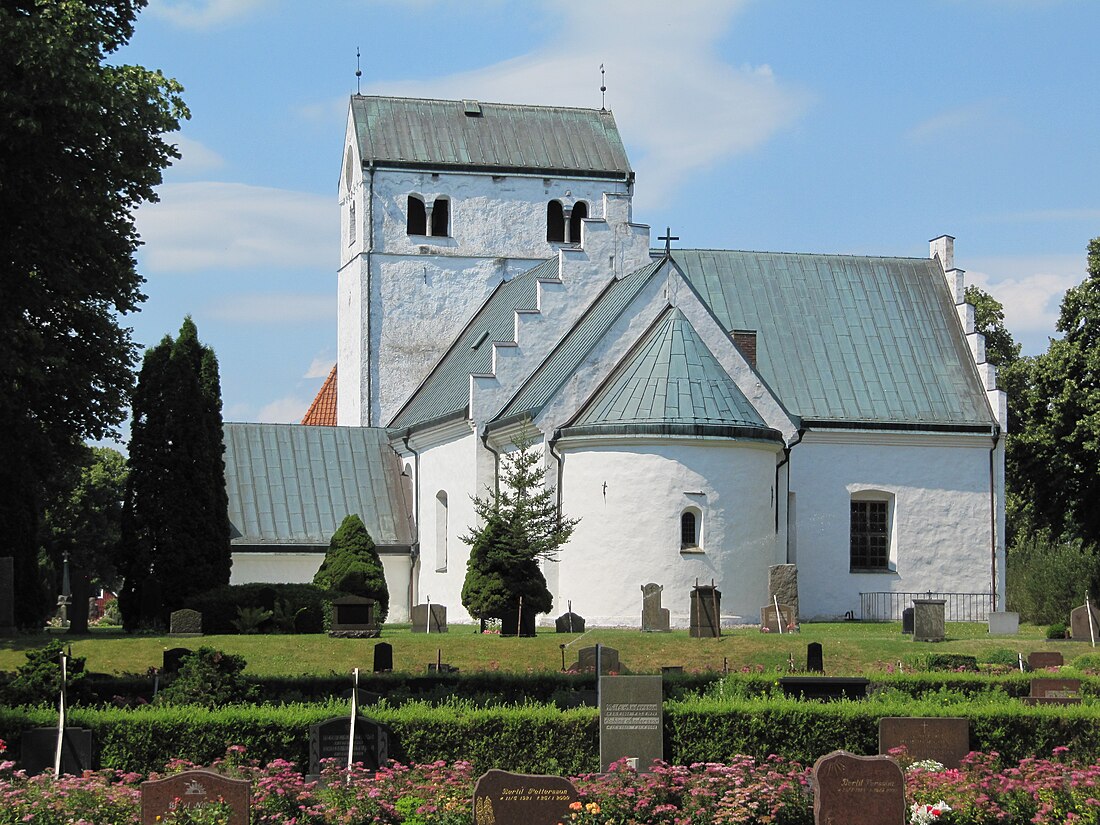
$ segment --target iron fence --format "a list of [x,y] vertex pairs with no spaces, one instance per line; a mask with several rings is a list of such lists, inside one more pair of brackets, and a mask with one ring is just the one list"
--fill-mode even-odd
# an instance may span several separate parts
[[926,592],[876,592],[860,593],[860,620],[870,622],[901,621],[903,609],[911,606],[913,599],[943,599],[945,603],[945,621],[962,622],[986,622],[992,609],[993,597],[991,593],[951,593],[928,591]]

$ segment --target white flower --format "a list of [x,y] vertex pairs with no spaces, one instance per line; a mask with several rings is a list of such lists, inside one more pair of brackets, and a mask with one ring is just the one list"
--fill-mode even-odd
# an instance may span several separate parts
[[914,803],[911,807],[911,825],[929,825],[938,821],[943,814],[952,810],[945,801],[941,800],[934,804],[922,804]]

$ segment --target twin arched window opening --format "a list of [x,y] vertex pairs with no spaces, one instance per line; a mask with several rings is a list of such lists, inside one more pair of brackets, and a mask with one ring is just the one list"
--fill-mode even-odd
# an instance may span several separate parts
[[426,205],[424,200],[416,195],[409,195],[407,207],[407,234],[438,237],[449,237],[449,200],[445,198],[438,198],[433,201],[430,207]]
[[586,202],[578,201],[568,211],[559,200],[552,200],[547,203],[547,233],[546,237],[548,242],[580,243],[581,237],[581,222],[588,217],[588,208]]

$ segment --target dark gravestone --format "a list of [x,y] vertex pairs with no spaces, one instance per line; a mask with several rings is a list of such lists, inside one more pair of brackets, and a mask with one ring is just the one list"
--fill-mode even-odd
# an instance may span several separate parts
[[193,770],[176,774],[160,779],[143,782],[140,787],[142,825],[156,825],[170,813],[180,808],[193,808],[205,806],[220,801],[227,803],[230,809],[229,825],[248,825],[250,820],[250,783],[246,780],[232,779],[207,770]]
[[914,599],[914,620],[913,633],[914,641],[921,642],[940,642],[946,639],[945,628],[945,599]]
[[641,587],[642,593],[642,603],[641,628],[643,632],[668,632],[670,628],[670,613],[668,609],[662,607],[662,595],[663,587],[655,583],[647,583]]
[[864,699],[870,679],[860,677],[788,676],[779,679],[779,683],[786,697],[791,698],[830,701],[844,699]]
[[1063,653],[1056,651],[1051,652],[1033,652],[1028,655],[1027,662],[1029,669],[1034,670],[1063,666],[1064,662]]
[[879,723],[879,754],[887,754],[891,749],[904,746],[908,756],[915,760],[933,759],[948,768],[959,768],[962,761],[970,752],[969,720],[965,718],[947,717],[920,718],[912,717],[882,717]]
[[191,650],[186,648],[178,647],[177,648],[165,649],[162,655],[162,672],[166,674],[173,674],[178,673],[182,664],[183,658],[191,654]]
[[[309,767],[311,775],[320,775],[322,768],[322,760],[335,759],[342,768],[346,765],[350,732],[350,717],[341,715],[310,726],[309,737]],[[355,741],[352,757],[353,763],[362,763],[367,769],[378,769],[387,763],[393,750],[394,740],[392,732],[388,727],[362,716],[356,716]]]
[[[411,613],[412,628],[411,633],[434,633],[447,632],[447,609],[445,605],[431,604],[418,604],[413,607]],[[430,625],[429,622],[429,606],[430,608]]]
[[689,636],[695,638],[715,638],[720,636],[720,617],[721,593],[715,586],[695,586],[690,595],[690,613]]
[[807,659],[806,670],[810,672],[824,673],[823,660],[823,652],[822,645],[816,642],[812,642],[807,645]]
[[555,622],[555,628],[557,633],[583,633],[585,630],[585,620],[581,616],[570,611],[558,617]]
[[375,645],[373,651],[373,672],[391,672],[393,669],[393,649],[392,645],[386,642],[380,642]]
[[663,760],[663,711],[662,678],[658,676],[640,676],[628,677],[619,676],[600,678],[600,769],[606,772],[612,763],[624,758],[633,760],[631,764],[636,770],[645,772],[651,769],[654,760]]
[[[27,729],[22,732],[20,766],[30,775],[36,775],[48,770],[52,771],[55,763],[57,739],[57,727]],[[76,728],[65,728],[62,751],[61,772],[65,774],[79,775],[86,770],[93,770],[93,738],[91,730]]]
[[902,635],[912,635],[914,631],[914,607],[908,607],[903,609],[902,614]]
[[182,609],[170,613],[170,627],[169,636],[202,636],[202,613],[191,609]]
[[521,617],[519,609],[502,612],[500,635],[507,637],[518,637],[531,638],[536,636],[536,614],[534,610],[524,608]]
[[905,782],[901,767],[887,756],[866,757],[853,755],[844,751],[835,751],[818,759],[813,767],[814,811],[814,825],[902,825],[909,820],[905,800]]
[[16,632],[14,620],[14,561],[12,557],[0,557],[0,636],[14,636]]
[[480,777],[475,786],[473,797],[473,825],[554,825],[571,820],[569,806],[579,798],[577,792],[571,781],[562,777],[516,774],[492,768]]
[[334,637],[367,638],[378,637],[381,628],[378,621],[379,605],[377,600],[365,597],[351,595],[332,600],[332,617],[329,635]]
[[1081,605],[1071,611],[1069,624],[1070,638],[1076,641],[1091,641],[1095,636],[1095,640],[1100,641],[1100,617],[1094,607],[1092,611],[1092,623],[1090,629],[1090,612],[1088,607]]
[[[621,672],[618,650],[607,646],[600,646],[600,669],[601,675],[617,674]],[[578,650],[578,660],[570,669],[575,672],[584,673],[590,672],[595,673],[597,666],[597,647],[587,647]]]

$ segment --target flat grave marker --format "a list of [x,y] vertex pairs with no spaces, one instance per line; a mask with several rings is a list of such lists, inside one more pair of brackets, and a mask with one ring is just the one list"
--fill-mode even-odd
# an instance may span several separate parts
[[882,717],[879,723],[879,754],[886,754],[893,748],[905,746],[909,756],[915,760],[933,759],[948,768],[959,768],[962,761],[971,751],[969,719],[954,717]]
[[905,801],[905,782],[901,767],[888,756],[862,757],[842,751],[835,751],[816,760],[813,770],[814,804],[814,825],[903,825],[909,819]]
[[574,785],[566,778],[554,776],[515,774],[497,769],[491,769],[481,776],[475,785],[472,805],[474,825],[555,825],[570,821],[570,805],[578,800],[578,794]]
[[658,676],[600,677],[600,769],[606,772],[612,763],[624,758],[637,760],[631,764],[639,771],[646,772],[650,769],[654,760],[663,760],[663,701],[662,678]]
[[141,825],[156,825],[169,813],[180,808],[200,807],[220,801],[227,803],[230,808],[229,825],[250,825],[250,783],[246,780],[232,779],[208,770],[193,770],[171,775],[162,779],[145,781],[140,786],[141,812]]

